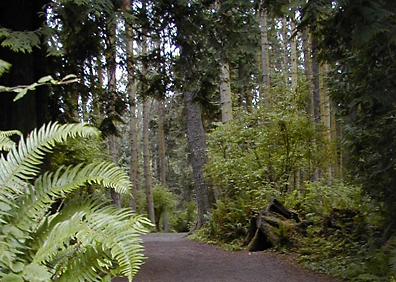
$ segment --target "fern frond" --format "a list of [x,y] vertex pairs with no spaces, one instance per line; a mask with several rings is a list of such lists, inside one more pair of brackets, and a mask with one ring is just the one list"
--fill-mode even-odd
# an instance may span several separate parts
[[135,215],[128,209],[118,209],[112,205],[101,209],[101,212],[96,212],[90,215],[87,219],[89,226],[92,231],[87,234],[82,232],[77,235],[82,241],[87,240],[94,240],[103,245],[104,248],[110,250],[112,259],[116,260],[119,265],[116,269],[117,273],[120,273],[132,281],[133,276],[137,273],[144,259],[142,242],[140,235],[148,232],[147,227],[152,225],[148,219],[144,217]]
[[70,244],[70,240],[81,230],[84,229],[86,224],[83,219],[87,215],[82,211],[78,211],[72,216],[68,219],[64,221],[59,223],[54,227],[44,243],[37,251],[34,256],[33,262],[39,264],[52,259],[60,251],[65,248]]
[[94,183],[99,184],[107,188],[113,188],[119,193],[126,193],[130,191],[131,185],[128,175],[120,168],[113,163],[107,162],[89,164],[83,168],[81,163],[74,167],[60,168],[54,173],[47,173],[37,178],[33,188],[28,190],[25,197],[21,197],[21,201],[17,203],[18,208],[15,211],[14,217],[11,221],[14,225],[23,230],[34,230],[38,225],[40,220],[47,211],[52,203],[58,198],[62,198],[67,194],[86,184],[90,184]]
[[16,130],[11,130],[13,131],[0,131],[0,151],[8,151],[12,150],[15,146],[15,142],[10,139],[9,137],[13,135],[18,135],[22,136],[21,132]]
[[111,268],[111,264],[106,258],[106,254],[99,248],[88,247],[75,258],[69,261],[65,266],[65,270],[58,279],[57,281],[62,282],[67,282],[72,281],[81,282],[90,281],[94,282],[99,281],[97,282],[103,281],[103,276],[108,271],[109,265]]
[[78,124],[72,124],[60,125],[57,123],[51,123],[45,125],[38,130],[34,130],[26,139],[22,138],[17,146],[12,149],[7,155],[7,157],[1,156],[0,159],[0,196],[10,197],[13,194],[18,194],[22,193],[21,185],[24,188],[24,181],[30,180],[39,173],[39,166],[42,162],[43,157],[46,152],[50,152],[51,150],[57,142],[64,142],[69,137],[73,137],[80,136],[85,137],[94,136],[98,136],[99,132],[94,128],[88,126],[84,123]]
[[[65,218],[73,210],[78,210],[73,216],[55,225],[48,236],[45,236],[45,240],[39,239],[38,242],[44,242],[35,253],[33,262],[37,264],[42,263],[53,266],[54,272],[58,274],[58,281],[70,281],[79,277],[80,281],[101,281],[102,276],[111,269],[113,273],[122,274],[131,280],[138,270],[144,258],[142,242],[140,235],[148,232],[146,227],[151,225],[148,219],[135,215],[128,209],[118,209],[113,206],[105,206],[94,203],[87,203],[78,205],[68,204]],[[113,265],[112,261],[116,261],[118,265]]]

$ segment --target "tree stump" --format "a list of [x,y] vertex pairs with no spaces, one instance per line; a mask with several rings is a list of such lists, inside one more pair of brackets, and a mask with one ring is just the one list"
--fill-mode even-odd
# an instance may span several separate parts
[[308,221],[302,221],[299,217],[297,213],[283,206],[278,200],[274,199],[268,206],[266,210],[253,213],[250,222],[250,226],[248,234],[245,239],[244,244],[249,251],[261,251],[281,245],[288,239],[288,236],[291,231],[295,231],[304,233],[307,226],[312,225],[312,222]]

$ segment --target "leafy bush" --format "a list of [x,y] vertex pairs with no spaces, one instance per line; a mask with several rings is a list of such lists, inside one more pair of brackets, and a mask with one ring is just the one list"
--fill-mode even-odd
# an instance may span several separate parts
[[217,201],[215,206],[210,214],[207,215],[207,221],[201,229],[193,234],[193,238],[203,242],[224,245],[233,250],[240,249],[241,244],[243,239],[246,237],[250,223],[250,216],[251,212],[249,207],[244,199],[238,198],[237,200],[227,201],[228,202]]
[[190,201],[186,202],[181,202],[175,211],[169,215],[169,221],[171,228],[177,232],[187,232],[191,230],[197,219],[197,210],[195,201]]
[[230,198],[245,197],[248,193],[254,203],[258,201],[258,206],[262,205],[275,195],[283,194],[290,190],[291,179],[295,172],[300,169],[312,173],[328,156],[318,147],[323,147],[324,142],[321,132],[313,125],[308,117],[303,115],[296,115],[295,109],[290,105],[281,104],[269,110],[257,110],[250,114],[241,113],[231,122],[219,125],[208,137],[208,148],[209,162],[206,167],[206,171],[219,191],[221,199]]
[[[61,167],[55,172],[41,174],[40,167],[44,155],[52,150],[56,143],[65,142],[68,138],[77,136],[88,137],[98,136],[98,131],[83,124],[61,125],[54,123],[33,131],[26,140],[22,137],[17,146],[11,143],[7,132],[0,132],[0,147],[9,153],[0,157],[0,273],[1,281],[92,281],[105,280],[118,274],[126,276],[130,281],[141,265],[143,257],[140,235],[146,232],[150,223],[146,218],[134,215],[130,210],[117,208],[94,199],[68,200],[67,195],[78,188],[94,183],[113,189],[120,193],[128,193],[131,186],[128,175],[112,163],[104,162],[95,162],[85,165]],[[63,203],[59,209],[52,209],[54,203],[59,200]]]

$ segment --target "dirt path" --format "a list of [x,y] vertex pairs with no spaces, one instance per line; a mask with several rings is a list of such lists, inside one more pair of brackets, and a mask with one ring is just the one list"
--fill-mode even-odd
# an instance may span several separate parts
[[[158,233],[144,236],[143,238],[145,245],[145,254],[148,258],[133,281],[136,282],[336,282],[337,280],[327,277],[318,275],[302,269],[288,261],[281,260],[276,254],[266,253],[228,252],[213,246],[200,244],[183,238],[185,234],[165,233]],[[126,278],[116,278],[113,282],[126,282]]]

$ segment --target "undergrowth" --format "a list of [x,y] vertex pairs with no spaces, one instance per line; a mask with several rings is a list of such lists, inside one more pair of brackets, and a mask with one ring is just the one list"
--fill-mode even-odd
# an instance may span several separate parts
[[[335,182],[331,187],[319,183],[313,184],[306,183],[303,191],[292,193],[282,199],[286,206],[298,212],[301,218],[311,220],[315,223],[308,228],[305,235],[294,232],[287,234],[286,243],[276,247],[275,250],[292,254],[302,266],[319,273],[327,274],[345,281],[390,281],[395,282],[396,272],[396,235],[387,240],[382,237],[384,224],[380,211],[380,205],[365,197],[361,196],[360,187]],[[203,227],[190,236],[193,240],[209,244],[218,245],[225,249],[235,251],[244,250],[243,243],[248,231],[252,205],[239,197],[238,200],[218,201]]]

